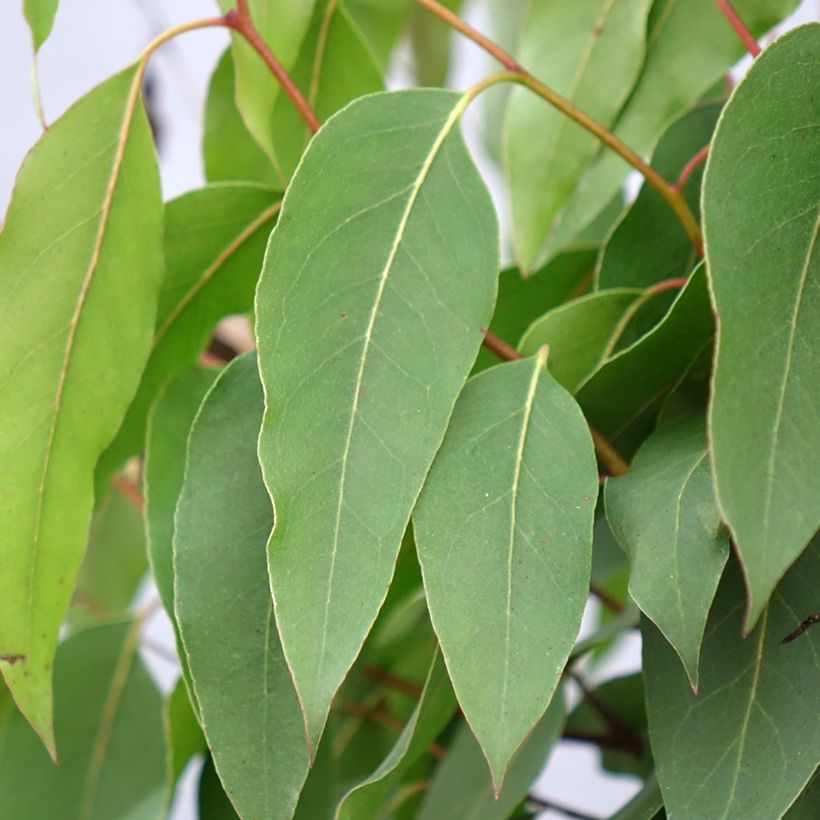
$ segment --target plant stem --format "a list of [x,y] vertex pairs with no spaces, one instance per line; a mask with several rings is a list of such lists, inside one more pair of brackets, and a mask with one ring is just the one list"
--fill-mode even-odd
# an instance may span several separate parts
[[112,487],[129,502],[141,515],[144,511],[145,501],[142,493],[136,485],[121,474],[117,474],[111,480]]
[[483,81],[480,90],[495,82],[510,81],[525,86],[589,132],[642,174],[646,180],[664,199],[676,214],[699,256],[703,255],[702,237],[699,225],[686,200],[676,188],[660,174],[635,151],[604,126],[533,75],[503,49],[435,0],[415,0],[416,3],[470,39],[498,60],[508,70],[494,77],[492,82]]
[[732,5],[730,0],[715,0],[716,5],[726,18],[752,57],[756,57],[760,54],[761,49],[757,41]]
[[416,683],[407,679],[393,674],[388,671],[372,665],[364,666],[363,673],[364,677],[371,681],[416,700],[420,698],[422,694],[423,687]]
[[686,164],[681,171],[673,186],[680,192],[682,192],[689,178],[695,169],[707,158],[710,148],[710,144],[707,144],[696,153]]
[[528,795],[524,802],[530,807],[538,811],[553,811],[575,820],[599,820],[596,816],[590,815],[569,807],[556,803],[551,800],[545,800],[532,795]]
[[616,599],[600,586],[590,581],[589,587],[590,593],[600,601],[606,607],[617,614],[619,614],[625,611],[625,607],[623,603]]

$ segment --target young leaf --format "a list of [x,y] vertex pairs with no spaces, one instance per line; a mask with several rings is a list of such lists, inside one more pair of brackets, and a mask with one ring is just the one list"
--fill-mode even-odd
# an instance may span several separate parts
[[303,720],[277,635],[265,561],[265,543],[272,525],[271,508],[256,459],[256,444],[263,406],[255,358],[248,353],[227,366],[204,401],[190,434],[185,479],[177,510],[174,550],[175,603],[177,620],[191,671],[203,727],[222,782],[238,813],[245,817],[291,817],[309,766]]
[[165,699],[163,714],[164,732],[166,747],[167,773],[165,805],[167,810],[173,796],[176,783],[191,758],[206,751],[206,741],[192,705],[184,679],[180,678],[172,691]]
[[594,511],[598,488],[597,469],[588,428],[575,402],[545,371],[545,352],[535,357],[491,368],[470,380],[459,398],[447,435],[434,463],[414,513],[414,528],[430,613],[460,705],[488,760],[496,789],[501,786],[509,761],[546,709],[576,637],[588,593]]
[[611,354],[632,313],[632,309],[641,298],[643,291],[635,288],[622,288],[593,293],[550,310],[528,328],[518,345],[520,352],[525,356],[533,355],[544,345],[549,346],[548,368],[553,377],[570,392],[574,392]]
[[131,67],[95,88],[52,125],[29,154],[20,170],[0,241],[0,432],[0,566],[0,666],[18,704],[53,753],[51,670],[58,634],[83,554],[93,506],[93,474],[97,459],[120,425],[147,358],[163,266],[161,251],[162,206],[156,162],[148,124],[139,97],[141,73]]
[[615,536],[630,558],[629,593],[642,610],[657,625],[680,656],[694,690],[698,688],[698,658],[706,621],[728,554],[728,535],[722,528],[713,495],[704,419],[699,416],[662,426],[638,451],[628,475],[607,481],[605,493],[607,518]]
[[[520,60],[530,71],[604,125],[611,125],[636,80],[644,57],[646,19],[652,0],[576,0],[570,3],[559,0],[532,0],[520,40]],[[512,198],[513,246],[520,269],[530,271],[541,259],[545,238],[552,230],[558,213],[599,148],[598,140],[527,89],[515,89],[510,96],[505,141],[505,162]]]
[[491,315],[498,269],[498,228],[489,195],[464,146],[457,120],[468,98],[441,90],[419,90],[371,95],[356,101],[329,120],[308,148],[287,193],[280,222],[271,237],[257,294],[257,331],[260,370],[268,404],[258,447],[265,479],[276,508],[276,525],[269,544],[269,563],[278,629],[305,715],[310,745],[316,747],[334,693],[357,655],[384,598],[407,521]]
[[525,796],[533,782],[545,765],[547,758],[563,727],[565,715],[563,695],[560,689],[553,698],[548,710],[537,724],[512,762],[503,787],[496,796],[486,769],[486,760],[468,725],[462,724],[449,749],[446,757],[439,765],[418,820],[439,820],[443,818],[469,818],[473,820],[506,820]]
[[24,11],[25,17],[31,31],[34,51],[38,51],[51,32],[58,7],[59,0],[24,0]]
[[717,351],[709,420],[715,478],[720,508],[737,544],[748,589],[747,631],[754,625],[777,582],[820,525],[820,244],[820,177],[806,173],[816,163],[819,134],[820,100],[816,92],[820,79],[820,24],[811,24],[792,31],[768,48],[738,87],[719,123],[704,181],[704,224],[710,280],[717,314]]
[[222,183],[208,186],[181,196],[166,206],[165,247],[167,271],[161,288],[151,351],[139,387],[116,437],[100,459],[96,479],[98,487],[103,485],[114,470],[143,446],[148,412],[159,390],[166,382],[195,361],[198,354],[204,349],[217,321],[227,315],[250,310],[267,239],[280,207],[278,196],[270,189],[246,183]]
[[0,745],[0,800],[3,816],[17,820],[38,820],[42,818],[80,818],[159,817],[162,811],[165,782],[165,763],[160,694],[137,656],[138,624],[117,622],[86,629],[68,638],[59,648],[55,662],[55,730],[60,753],[59,765],[55,765],[20,712],[10,715]]
[[781,816],[807,783],[816,768],[820,746],[820,689],[816,686],[820,671],[820,633],[810,630],[785,647],[781,641],[816,604],[817,579],[820,575],[820,544],[814,542],[784,578],[748,638],[741,637],[745,593],[740,574],[732,561],[719,588],[708,623],[701,653],[700,695],[693,694],[675,652],[646,618],[643,623],[643,654],[651,741],[664,800],[669,816],[696,819],[715,816],[731,820]]

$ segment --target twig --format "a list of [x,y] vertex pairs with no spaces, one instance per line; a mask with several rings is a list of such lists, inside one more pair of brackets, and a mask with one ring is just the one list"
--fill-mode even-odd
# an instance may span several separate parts
[[[399,733],[404,730],[404,726],[403,722],[387,711],[376,708],[371,708],[352,702],[340,702],[339,706],[353,716],[379,723]],[[428,753],[432,756],[442,760],[446,755],[446,749],[442,746],[433,742],[428,748]]]
[[612,611],[619,614],[625,611],[625,607],[623,603],[616,599],[600,586],[590,581],[589,590],[592,595],[600,600],[602,604]]
[[813,625],[820,622],[820,614],[812,614],[807,617],[798,627],[781,641],[781,644],[788,644],[804,633]]
[[753,57],[757,57],[760,53],[761,49],[757,41],[729,0],[715,0],[716,5],[726,18],[733,29],[743,43],[747,50]]
[[112,487],[121,495],[134,506],[137,511],[142,514],[144,511],[145,501],[142,493],[136,485],[122,475],[117,473],[111,480]]
[[707,158],[710,148],[710,144],[707,144],[696,153],[685,165],[681,171],[674,185],[677,190],[682,192],[689,178],[696,168]]
[[423,687],[414,682],[401,677],[373,665],[364,666],[363,673],[364,677],[373,682],[378,684],[414,699],[419,699],[422,694]]

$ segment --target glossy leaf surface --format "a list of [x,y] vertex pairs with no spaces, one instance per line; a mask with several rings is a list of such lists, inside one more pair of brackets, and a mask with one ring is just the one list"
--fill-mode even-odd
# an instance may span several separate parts
[[710,279],[718,318],[717,351],[709,419],[718,501],[737,544],[749,592],[746,628],[755,624],[774,586],[820,525],[820,243],[820,177],[806,172],[816,165],[820,126],[820,59],[820,24],[809,24],[785,35],[762,54],[730,100],[716,133],[704,184],[704,223]]
[[93,505],[92,477],[97,459],[120,425],[148,354],[162,268],[161,243],[162,208],[156,162],[147,121],[141,105],[137,72],[133,67],[104,82],[79,101],[44,134],[22,165],[0,240],[0,428],[0,499],[0,601],[0,667],[20,706],[52,751],[51,670],[59,626],[67,607],[85,546]]
[[226,791],[241,817],[290,817],[309,768],[303,720],[277,635],[265,561],[265,544],[272,525],[271,505],[263,484],[256,456],[256,444],[262,413],[262,396],[254,355],[247,354],[231,363],[223,372],[203,404],[190,435],[185,480],[178,505],[174,541],[175,600],[177,620],[190,667],[204,732]]
[[266,482],[276,507],[276,526],[269,544],[269,564],[279,632],[306,717],[309,740],[315,748],[333,695],[354,660],[384,598],[409,516],[491,315],[498,269],[497,225],[488,193],[465,149],[457,124],[463,101],[451,92],[424,90],[371,95],[353,103],[329,121],[311,143],[287,193],[278,226],[272,235],[257,295],[257,340],[267,408],[258,448]]
[[575,639],[588,592],[597,473],[591,440],[584,419],[573,399],[546,373],[543,353],[532,358],[500,365],[472,378],[465,387],[414,514],[414,528],[430,613],[461,707],[488,760],[496,786],[500,787],[510,759],[546,709]]

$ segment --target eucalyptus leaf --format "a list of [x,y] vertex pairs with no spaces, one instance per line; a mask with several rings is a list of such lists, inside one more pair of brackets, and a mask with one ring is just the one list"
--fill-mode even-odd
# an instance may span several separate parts
[[24,14],[31,31],[34,50],[38,51],[51,32],[60,0],[24,0]]
[[642,788],[637,795],[612,816],[611,820],[653,820],[658,817],[663,817],[663,802],[657,778],[652,774],[645,782]]
[[203,727],[218,773],[237,812],[247,818],[291,817],[309,767],[303,720],[287,667],[279,645],[265,562],[265,542],[272,526],[271,505],[264,486],[256,456],[256,444],[263,404],[254,355],[246,354],[228,365],[207,395],[190,434],[184,484],[177,508],[174,542],[175,612],[191,672]]
[[199,782],[197,806],[199,820],[235,820],[239,817],[225,792],[215,768],[212,755],[207,756],[201,772]]
[[165,700],[163,713],[166,747],[167,769],[166,806],[169,805],[177,781],[191,759],[196,755],[206,752],[206,741],[193,707],[184,681],[181,677]]
[[644,667],[651,741],[664,800],[669,816],[681,818],[721,817],[727,820],[781,816],[804,788],[820,760],[820,691],[816,684],[820,671],[820,633],[810,630],[787,646],[781,641],[816,604],[817,579],[820,575],[820,544],[812,545],[785,576],[749,637],[742,638],[745,587],[734,562],[729,565],[711,612],[701,650],[700,695],[693,694],[675,652],[647,619],[643,624]]
[[4,465],[0,478],[0,566],[0,667],[18,703],[53,754],[51,671],[60,622],[65,615],[84,550],[93,507],[93,473],[99,455],[117,431],[147,359],[163,266],[161,250],[162,208],[158,175],[149,127],[139,97],[140,73],[132,67],[102,83],[80,100],[44,133],[21,166],[0,241],[0,462]]
[[820,99],[816,93],[820,78],[820,24],[809,24],[786,34],[764,52],[735,91],[719,123],[706,171],[703,199],[704,225],[709,274],[717,315],[717,345],[709,421],[718,502],[739,551],[749,594],[745,626],[748,631],[756,622],[778,580],[803,549],[820,525],[820,247],[820,177],[806,172],[816,165],[820,123]]
[[598,488],[597,469],[588,428],[575,402],[546,372],[544,352],[532,358],[493,367],[470,380],[459,398],[447,435],[434,463],[413,516],[414,528],[430,613],[460,705],[487,758],[495,787],[500,789],[509,761],[546,709],[574,643],[588,593],[594,511]]
[[277,515],[269,546],[269,566],[279,632],[305,715],[310,746],[316,748],[333,695],[356,657],[384,598],[407,522],[458,395],[473,363],[492,311],[498,268],[498,228],[489,195],[466,150],[457,123],[468,98],[446,91],[418,90],[371,95],[357,100],[329,120],[309,145],[285,198],[281,218],[271,237],[257,294],[257,341],[267,407],[258,452]]
[[385,71],[389,69],[391,56],[405,28],[410,11],[412,0],[345,0],[345,4],[351,17],[361,31],[373,53],[379,66]]

